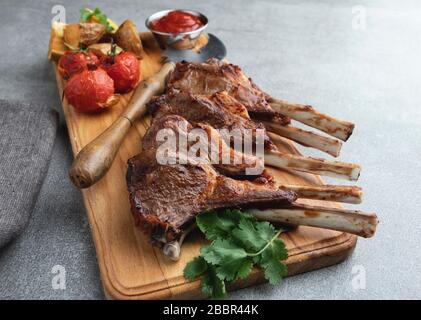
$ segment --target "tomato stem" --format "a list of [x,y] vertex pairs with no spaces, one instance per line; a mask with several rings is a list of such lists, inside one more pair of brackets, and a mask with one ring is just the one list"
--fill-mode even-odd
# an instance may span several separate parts
[[108,51],[108,55],[111,57],[110,61],[111,59],[111,64],[114,64],[115,62],[115,58],[117,54],[117,47],[116,42],[115,44],[113,40],[111,40],[111,47],[109,53]]

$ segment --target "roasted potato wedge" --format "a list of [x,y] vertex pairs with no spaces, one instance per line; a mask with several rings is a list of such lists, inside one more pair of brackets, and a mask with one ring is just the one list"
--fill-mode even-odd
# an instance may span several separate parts
[[102,38],[105,33],[105,28],[102,24],[96,23],[80,23],[76,24],[68,24],[64,26],[63,35],[65,44],[72,48],[79,48],[81,43],[87,46],[96,43]]
[[[107,55],[111,50],[112,44],[110,43],[97,43],[89,46],[88,45],[88,50],[93,52],[93,53],[99,57],[102,57]],[[117,55],[123,51],[119,46],[116,46],[116,53]]]
[[114,36],[116,42],[118,46],[120,46],[123,50],[133,52],[140,60],[143,56],[143,47],[139,35],[139,33],[134,23],[130,20],[125,20],[119,27]]
[[[114,30],[110,33],[114,33],[118,28],[118,25],[112,20],[113,19],[107,18],[107,20],[110,25],[113,29]],[[95,16],[91,16],[88,20],[87,22],[94,23],[100,23],[99,19]],[[88,8],[84,8],[88,11],[93,12],[93,10]],[[82,20],[81,22],[83,22]]]
[[81,43],[87,46],[98,42],[102,37],[105,33],[105,26],[101,24],[97,23],[80,23],[80,43]]
[[58,61],[59,59],[64,53],[67,49],[63,41],[63,34],[64,24],[62,23],[56,23],[58,22],[54,23],[51,29],[51,30],[48,53],[48,58],[49,60]]
[[68,24],[64,26],[63,31],[63,35],[64,43],[71,48],[78,48],[80,43],[80,26],[77,22],[77,24]]

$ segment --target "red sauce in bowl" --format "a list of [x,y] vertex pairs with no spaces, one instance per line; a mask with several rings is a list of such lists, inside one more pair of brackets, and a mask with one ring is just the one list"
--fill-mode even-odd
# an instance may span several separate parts
[[180,33],[193,31],[198,29],[204,25],[202,21],[199,17],[189,13],[181,11],[171,11],[166,15],[158,19],[151,21],[150,26],[154,31],[169,33]]

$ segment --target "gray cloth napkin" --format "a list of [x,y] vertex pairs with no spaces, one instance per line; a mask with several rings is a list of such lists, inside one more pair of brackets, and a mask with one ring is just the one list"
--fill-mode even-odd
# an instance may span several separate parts
[[0,100],[0,248],[19,235],[24,229],[28,221],[47,170],[55,138],[58,122],[58,113],[50,107]]

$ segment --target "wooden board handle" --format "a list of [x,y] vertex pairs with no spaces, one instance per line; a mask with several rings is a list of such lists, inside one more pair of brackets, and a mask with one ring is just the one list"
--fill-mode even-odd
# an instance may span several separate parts
[[134,121],[146,113],[146,103],[155,95],[161,94],[164,90],[166,77],[174,69],[175,65],[171,62],[166,62],[158,73],[140,83],[133,94],[125,110],[115,122],[101,134],[81,150],[76,157],[69,171],[70,178],[74,185],[80,188],[86,188],[91,186],[101,179],[111,166],[120,146]]

